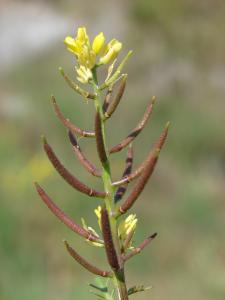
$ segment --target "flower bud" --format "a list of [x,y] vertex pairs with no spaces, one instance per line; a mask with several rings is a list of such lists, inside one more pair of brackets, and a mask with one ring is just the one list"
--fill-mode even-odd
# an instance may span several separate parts
[[102,31],[101,33],[100,33],[95,37],[93,42],[92,45],[92,49],[95,53],[96,55],[99,54],[99,53],[103,48],[105,41],[105,37]]

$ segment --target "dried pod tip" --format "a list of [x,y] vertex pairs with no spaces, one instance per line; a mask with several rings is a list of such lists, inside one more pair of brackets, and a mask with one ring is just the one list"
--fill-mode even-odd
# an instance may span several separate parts
[[152,99],[152,104],[156,104],[155,103],[157,99],[156,96],[153,96]]
[[165,128],[168,129],[169,129],[170,125],[170,121],[169,120],[166,124]]
[[51,101],[53,105],[53,106],[57,106],[57,104],[55,96],[52,94],[51,97]]
[[153,234],[148,238],[153,239],[159,234],[156,232]]
[[65,74],[65,73],[62,67],[59,67],[58,69],[62,76],[66,75]]
[[44,145],[47,144],[47,140],[45,136],[43,135],[41,135],[41,138],[42,142]]

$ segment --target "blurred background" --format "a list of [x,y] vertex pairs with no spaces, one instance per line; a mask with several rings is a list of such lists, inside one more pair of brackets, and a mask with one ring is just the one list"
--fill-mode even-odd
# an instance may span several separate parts
[[[65,115],[82,128],[93,128],[93,106],[91,102],[87,104],[67,86],[57,70],[60,65],[74,78],[74,58],[65,48],[63,42],[65,35],[74,35],[78,26],[86,26],[91,37],[103,30],[108,40],[115,37],[124,42],[121,56],[131,49],[135,52],[124,69],[129,74],[126,92],[118,110],[107,123],[108,144],[112,146],[126,136],[139,120],[151,96],[156,95],[158,99],[153,115],[145,130],[134,142],[135,165],[141,162],[169,119],[171,124],[169,137],[151,181],[132,210],[137,213],[139,225],[135,237],[137,244],[156,230],[160,235],[141,255],[132,259],[127,267],[128,286],[141,283],[153,286],[151,291],[137,295],[135,299],[187,299],[209,300],[225,299],[225,186],[225,133],[224,128],[225,100],[225,2],[221,0],[186,0],[92,1],[61,0],[43,1],[24,1],[0,0],[0,160],[0,298],[6,300],[93,299],[86,282],[93,282],[93,277],[72,260],[65,251],[62,241],[65,238],[88,259],[97,262],[103,269],[106,264],[104,251],[92,247],[73,234],[52,215],[37,196],[32,181],[38,181],[61,207],[78,222],[84,216],[89,225],[98,228],[93,210],[101,202],[96,199],[89,199],[68,186],[53,169],[42,150],[40,135],[45,134],[58,155],[67,167],[90,186],[102,188],[98,180],[86,173],[72,153],[65,129],[56,118],[50,103],[50,96],[53,92]],[[126,151],[112,156],[113,178],[120,178],[123,168]],[[80,143],[84,152],[94,161],[98,161],[93,141],[82,139]]]

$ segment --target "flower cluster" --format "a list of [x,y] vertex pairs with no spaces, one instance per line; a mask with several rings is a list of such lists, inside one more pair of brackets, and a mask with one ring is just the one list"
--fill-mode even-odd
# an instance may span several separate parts
[[[78,62],[79,67],[76,67],[76,69],[78,76],[77,78],[80,82],[85,83],[89,82],[92,78],[92,73],[91,71],[94,67],[109,63],[115,59],[122,48],[122,43],[115,39],[112,39],[107,45],[105,42],[105,37],[102,31],[96,36],[91,44],[88,36],[85,27],[78,28],[76,37],[67,36],[64,41],[67,47],[67,49],[75,55]],[[98,55],[99,59],[97,60]]]

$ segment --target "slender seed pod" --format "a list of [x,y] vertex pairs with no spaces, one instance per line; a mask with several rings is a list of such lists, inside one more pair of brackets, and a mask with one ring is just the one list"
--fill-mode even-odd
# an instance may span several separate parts
[[[131,143],[128,149],[128,153],[127,153],[125,169],[121,180],[123,180],[123,178],[127,178],[131,172],[132,171],[133,159],[133,148]],[[115,191],[114,202],[116,203],[120,201],[125,193],[127,189],[128,184],[124,183],[126,184],[124,184],[118,188],[116,192]]]
[[123,260],[126,261],[137,254],[139,254],[145,247],[151,243],[153,239],[157,236],[157,233],[155,233],[153,234],[143,241],[138,247],[133,249],[130,253],[123,257]]
[[74,125],[69,119],[65,118],[65,117],[61,111],[58,105],[54,96],[51,97],[53,106],[56,114],[59,119],[64,126],[76,134],[77,134],[84,137],[94,137],[95,135],[95,133],[91,131],[86,131]]
[[96,112],[95,121],[95,134],[96,140],[97,150],[100,160],[103,164],[107,162],[107,156],[104,143],[102,132],[101,121],[101,117],[99,111]]
[[96,168],[84,155],[76,139],[76,138],[70,130],[69,131],[68,133],[70,141],[72,145],[73,150],[76,155],[78,158],[78,159],[83,166],[88,172],[97,177],[101,177],[101,171]]
[[113,269],[117,271],[120,269],[119,263],[116,251],[114,245],[111,231],[108,213],[106,209],[104,207],[101,211],[101,225],[105,248],[106,253],[109,264],[112,268]]
[[124,93],[124,92],[126,85],[127,75],[128,74],[124,75],[119,86],[118,91],[115,97],[110,103],[104,114],[104,117],[107,119],[111,117],[111,116],[114,112],[119,104],[122,97]]
[[130,194],[123,204],[120,206],[119,211],[120,214],[123,214],[128,211],[127,210],[131,208],[131,207],[134,203],[143,190],[146,184],[153,172],[158,159],[159,153],[159,149],[156,149],[154,156],[152,156],[152,158],[144,170],[137,183],[134,187]]
[[69,245],[67,241],[64,241],[64,243],[68,252],[71,256],[72,257],[81,265],[90,272],[96,275],[104,277],[111,277],[112,275],[112,273],[107,271],[104,271],[93,265],[87,261],[81,256]]
[[53,201],[46,193],[38,184],[39,183],[35,183],[35,186],[38,193],[40,197],[47,206],[58,219],[62,222],[69,228],[76,233],[82,237],[94,242],[101,242],[98,237],[89,232],[79,225],[77,224],[59,208]]
[[153,158],[153,157],[155,154],[155,150],[157,149],[161,150],[164,144],[168,134],[169,122],[168,122],[165,127],[162,133],[157,141],[154,146],[154,150],[151,150],[148,155],[144,162],[142,162],[140,166],[133,172],[124,177],[120,180],[116,181],[111,184],[114,186],[120,186],[129,183],[136,178],[141,175],[142,171],[145,169],[148,164]]
[[97,191],[87,186],[83,183],[81,182],[67,170],[59,160],[58,158],[51,147],[47,142],[47,141],[44,137],[43,140],[44,149],[49,159],[56,170],[65,180],[66,182],[79,191],[91,197],[95,197],[104,198],[106,195],[106,193]]
[[113,89],[112,86],[110,86],[107,91],[104,101],[102,108],[103,112],[105,113],[108,108],[111,98]]
[[115,153],[120,151],[133,141],[140,133],[143,129],[151,114],[153,110],[154,102],[155,104],[156,97],[153,97],[144,114],[142,119],[141,120],[138,124],[132,131],[123,141],[111,148],[110,153]]
[[94,99],[95,97],[95,95],[88,92],[79,87],[79,86],[68,77],[68,75],[66,75],[64,71],[60,66],[59,70],[61,74],[69,86],[76,92],[85,98]]

